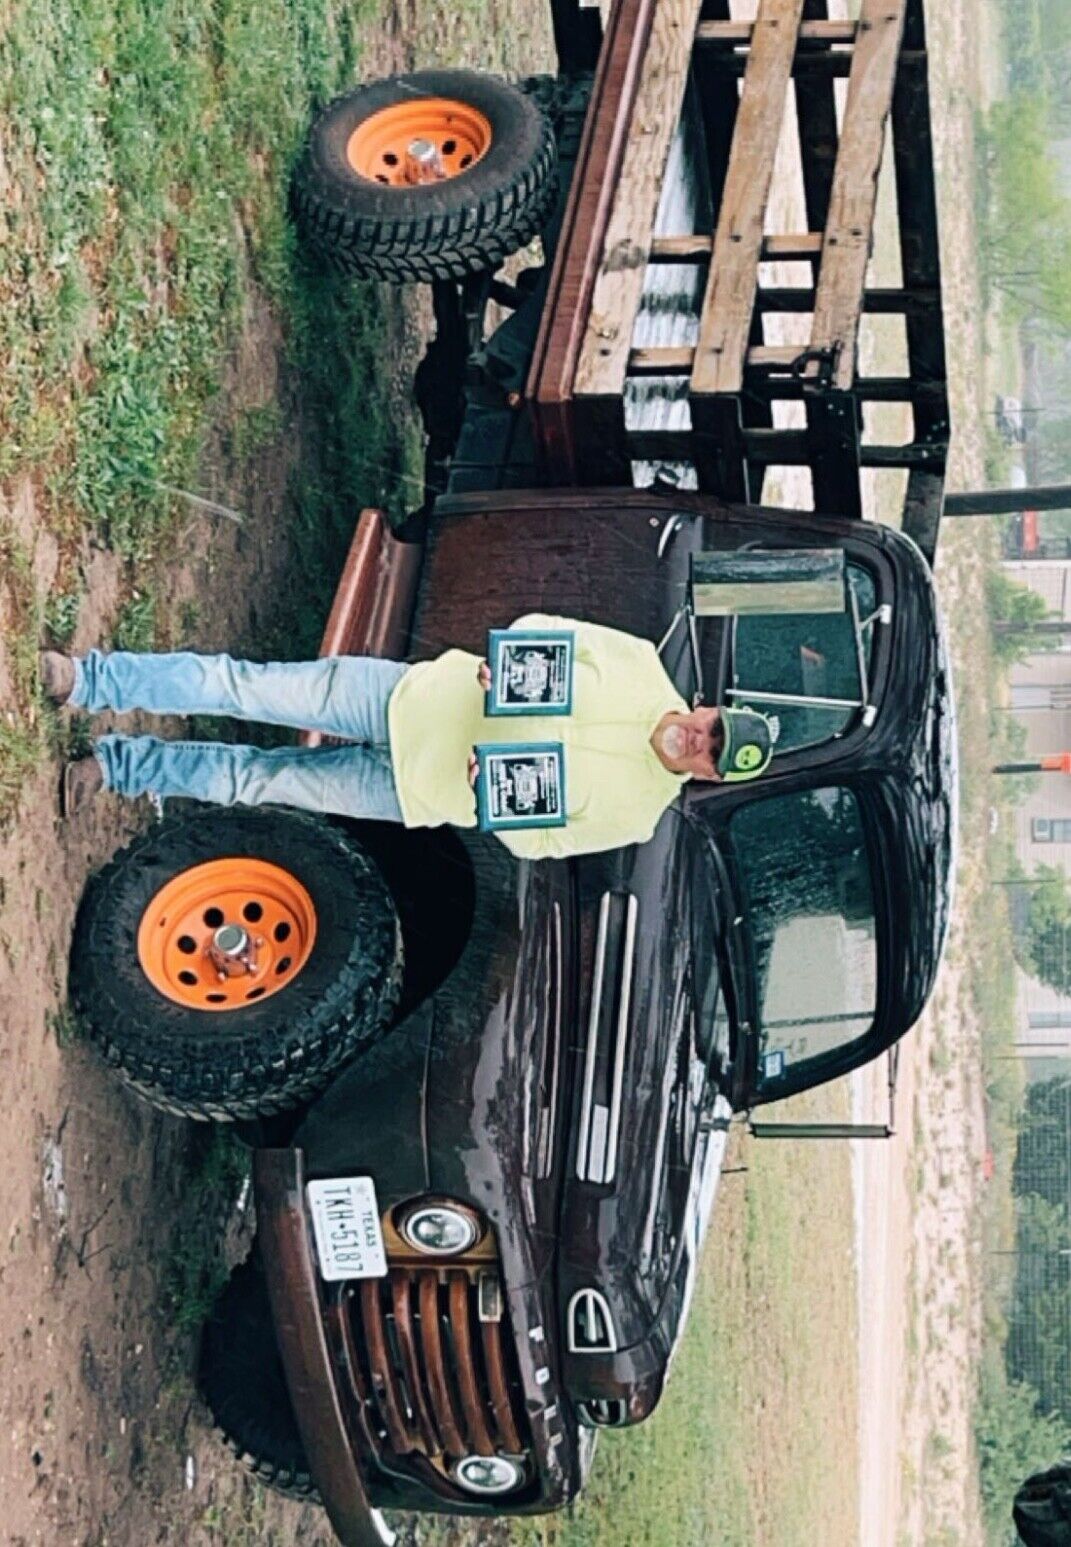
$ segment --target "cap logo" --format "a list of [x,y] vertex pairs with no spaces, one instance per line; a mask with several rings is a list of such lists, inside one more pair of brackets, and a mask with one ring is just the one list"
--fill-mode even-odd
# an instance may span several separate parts
[[734,761],[734,767],[743,772],[749,772],[755,769],[762,763],[764,754],[756,744],[746,744],[737,751]]

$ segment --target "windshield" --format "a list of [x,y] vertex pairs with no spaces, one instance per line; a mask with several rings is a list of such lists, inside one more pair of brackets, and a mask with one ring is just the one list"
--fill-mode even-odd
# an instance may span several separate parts
[[[836,614],[764,614],[741,616],[736,621],[731,701],[745,702],[749,693],[784,693],[818,699],[848,700],[847,704],[802,706],[764,703],[757,705],[776,715],[782,727],[775,752],[782,753],[827,740],[843,733],[859,712],[861,694],[859,648],[852,612]],[[860,623],[872,617],[877,605],[876,585],[869,572],[857,564],[847,565],[848,582]],[[874,631],[873,626],[862,629],[861,644],[868,679]]]
[[848,789],[834,787],[758,800],[735,812],[729,829],[744,884],[754,963],[759,1047],[759,1085],[768,1100],[777,1084],[809,1083],[818,1072],[801,1068],[844,1048],[869,1033],[876,1007],[877,961],[872,884],[859,805]]

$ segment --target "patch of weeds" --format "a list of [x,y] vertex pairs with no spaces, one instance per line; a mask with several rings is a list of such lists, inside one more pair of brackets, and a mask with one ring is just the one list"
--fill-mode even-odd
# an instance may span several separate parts
[[47,1028],[54,1037],[57,1044],[62,1050],[77,1040],[81,1032],[80,1022],[74,1009],[67,1003],[46,1012],[45,1020]]
[[249,1151],[227,1130],[214,1125],[206,1134],[197,1129],[194,1135],[195,1152],[185,1179],[181,1207],[163,1277],[163,1294],[170,1320],[179,1332],[188,1333],[198,1328],[210,1311],[230,1272],[222,1254],[223,1235],[227,1217],[250,1175]]
[[44,604],[43,615],[44,628],[49,638],[56,647],[63,648],[70,644],[76,630],[82,598],[81,591],[62,591],[50,593]]
[[90,754],[94,742],[93,723],[89,715],[78,713],[65,713],[52,715],[50,741],[55,755],[62,761],[76,760]]
[[201,621],[202,613],[200,605],[194,600],[188,599],[180,604],[178,611],[178,627],[180,638],[187,639],[195,634]]
[[135,591],[118,613],[113,631],[113,641],[116,649],[129,651],[144,652],[152,650],[155,641],[156,623],[156,599],[153,593]]
[[243,463],[249,460],[257,451],[279,438],[283,430],[283,418],[281,410],[274,401],[247,409],[238,416],[229,436],[230,452],[237,462]]
[[261,1484],[250,1478],[244,1480],[240,1495],[217,1500],[207,1506],[201,1517],[201,1523],[205,1530],[215,1533],[212,1539],[223,1547],[261,1547],[262,1543],[275,1539],[267,1536],[268,1493]]
[[931,1047],[929,1055],[929,1064],[932,1072],[939,1077],[943,1078],[949,1074],[953,1066],[952,1058],[949,1050],[943,1039],[937,1039]]
[[941,1432],[931,1432],[927,1440],[927,1450],[930,1460],[938,1462],[946,1459],[952,1455],[954,1447],[945,1434]]
[[38,702],[37,663],[38,614],[36,592],[30,558],[25,545],[7,524],[0,524],[0,580],[11,621],[3,640],[12,691],[11,701],[0,707],[0,826],[10,819],[16,809],[24,783],[33,775],[44,742],[43,721]]
[[0,826],[10,819],[18,803],[24,785],[33,775],[37,767],[40,750],[40,737],[34,729],[17,723],[9,724],[0,719]]

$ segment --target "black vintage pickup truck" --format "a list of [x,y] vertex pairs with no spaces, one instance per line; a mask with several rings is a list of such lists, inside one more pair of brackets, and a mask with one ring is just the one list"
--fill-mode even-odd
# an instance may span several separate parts
[[[948,432],[921,4],[883,0],[879,25],[794,23],[780,42],[808,82],[799,130],[806,155],[833,117],[833,79],[850,76],[838,156],[816,157],[806,184],[811,233],[764,235],[765,191],[748,117],[750,31],[697,4],[676,97],[661,81],[668,20],[656,0],[618,0],[603,40],[593,11],[553,0],[563,75],[525,90],[440,71],[362,88],[325,111],[294,186],[297,218],[334,263],[360,273],[433,279],[438,334],[416,380],[428,430],[428,500],[396,533],[375,510],[362,513],[324,638],[324,651],[425,659],[455,645],[482,653],[487,630],[533,610],[613,625],[656,642],[668,674],[689,702],[762,706],[781,724],[772,767],[755,783],[686,786],[646,844],[576,859],[518,863],[492,835],[319,820],[281,811],[204,810],[168,817],[90,882],[75,932],[71,990],[92,1038],[131,1085],[168,1110],[237,1122],[253,1146],[258,1238],[205,1328],[201,1386],[222,1429],[266,1479],[321,1501],[348,1547],[391,1540],[381,1509],[533,1513],[563,1505],[582,1487],[598,1430],[642,1421],[658,1402],[684,1319],[732,1117],[851,1071],[893,1045],[915,1022],[935,981],[951,903],[956,786],[952,694],[931,570]],[[900,186],[904,290],[875,292],[840,258],[873,216],[837,193],[891,113]],[[837,577],[833,602],[704,608],[695,579],[731,556],[739,579],[820,557]],[[904,312],[910,374],[858,378],[854,331],[864,307]],[[615,243],[653,153],[643,95],[657,90],[668,114],[656,209],[625,250]],[[904,469],[903,532],[860,519],[865,467]],[[806,465],[819,513],[763,507],[757,493],[767,465]],[[866,438],[869,401],[910,404],[915,440],[890,449]],[[811,346],[766,346],[761,319],[775,309],[814,312]],[[816,266],[815,290],[767,287],[759,270],[775,256]],[[544,259],[506,283],[491,267],[540,230]],[[716,335],[743,374],[705,377],[697,359]],[[616,397],[599,385],[621,326],[628,332]],[[776,401],[797,404],[795,428],[774,423]],[[623,315],[599,321],[598,299],[611,292]],[[706,283],[733,271],[730,304]],[[493,334],[484,325],[492,300],[508,313]],[[736,327],[747,280],[754,313]],[[642,119],[639,170],[627,146]]]

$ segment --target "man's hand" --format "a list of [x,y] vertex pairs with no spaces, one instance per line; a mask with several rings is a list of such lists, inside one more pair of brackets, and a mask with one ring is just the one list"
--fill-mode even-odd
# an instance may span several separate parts
[[475,753],[470,753],[467,764],[468,780],[470,787],[474,788],[480,772],[478,759]]
[[478,667],[477,676],[478,683],[482,690],[486,692],[490,689],[492,680],[490,668],[486,661],[482,661]]

